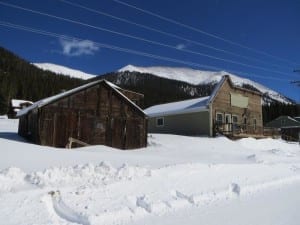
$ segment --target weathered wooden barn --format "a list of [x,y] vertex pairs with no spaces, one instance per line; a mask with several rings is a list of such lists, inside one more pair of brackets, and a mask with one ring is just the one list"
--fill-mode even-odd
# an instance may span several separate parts
[[27,108],[20,111],[17,116],[20,117],[18,134],[37,144],[58,147],[66,147],[70,139],[78,140],[78,143],[93,145],[101,144],[122,149],[131,149],[145,147],[147,144],[147,119],[145,114],[137,104],[141,104],[144,95],[121,89],[111,83],[104,80],[99,80],[39,101]]
[[263,133],[263,129],[261,95],[260,93],[236,86],[232,82],[230,77],[227,75],[222,77],[221,81],[219,82],[210,96],[158,105],[150,107],[144,110],[148,117],[148,131],[152,133],[167,133],[185,135],[201,135],[214,136],[217,132],[220,133],[231,136],[261,136]]

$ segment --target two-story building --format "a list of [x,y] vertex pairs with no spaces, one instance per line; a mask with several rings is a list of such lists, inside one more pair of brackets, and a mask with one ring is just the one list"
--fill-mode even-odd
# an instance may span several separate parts
[[149,133],[166,133],[184,135],[202,135],[213,136],[217,133],[221,133],[234,136],[259,136],[263,134],[262,103],[261,94],[258,92],[239,87],[234,85],[230,77],[227,75],[222,77],[221,81],[218,83],[210,96],[182,101],[163,104],[150,107],[144,110],[149,119],[148,128]]

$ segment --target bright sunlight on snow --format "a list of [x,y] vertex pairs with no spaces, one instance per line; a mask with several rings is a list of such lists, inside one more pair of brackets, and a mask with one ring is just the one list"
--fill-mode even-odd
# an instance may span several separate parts
[[238,224],[248,225],[252,224],[275,225],[283,224],[294,225],[299,224],[300,218],[298,211],[300,200],[300,147],[298,143],[288,143],[281,140],[265,139],[257,140],[250,138],[232,141],[224,137],[211,138],[205,137],[190,137],[161,134],[149,134],[148,147],[140,150],[126,151],[118,150],[103,146],[93,146],[69,150],[40,146],[28,143],[17,135],[18,120],[10,120],[1,116],[0,126],[0,224],[6,225],[35,224],[43,225],[58,224],[63,225],[80,224],[84,225],[117,224],[170,224],[174,225],[191,224],[229,225]]

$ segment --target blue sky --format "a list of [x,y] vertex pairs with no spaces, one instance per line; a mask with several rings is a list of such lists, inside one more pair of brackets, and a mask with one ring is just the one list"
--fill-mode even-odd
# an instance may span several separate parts
[[[300,28],[300,0],[240,0],[189,0],[185,1],[163,0],[144,1],[140,0],[121,0],[121,1],[189,26],[194,30],[161,19],[113,0],[67,0],[91,10],[79,8],[59,0],[45,0],[41,1],[31,0],[22,1],[18,0],[0,1],[0,23],[9,23],[34,29],[47,31],[50,36],[14,29],[10,27],[0,26],[0,45],[10,50],[31,62],[48,62],[66,66],[95,74],[102,74],[106,72],[115,71],[128,64],[140,66],[167,66],[188,67],[207,70],[206,66],[215,67],[220,70],[237,71],[236,73],[261,83],[300,102],[300,88],[290,84],[290,80],[300,79],[300,74],[294,73],[293,69],[300,68]],[[178,62],[173,62],[131,54],[102,47],[98,44],[110,45],[168,58]],[[164,32],[173,35],[172,37],[104,16],[90,10],[104,13]],[[246,47],[268,53],[269,55],[259,53],[221,40],[208,35],[204,35],[202,31],[242,45]],[[3,5],[4,2],[27,9],[23,10]],[[33,13],[27,10],[34,10],[49,16]],[[65,35],[75,39],[65,39],[58,35]],[[212,48],[200,46],[200,44],[208,45]],[[123,33],[117,35],[111,32]],[[136,38],[124,37],[128,35]],[[54,38],[53,33],[58,34]],[[178,63],[183,61],[187,64]]]

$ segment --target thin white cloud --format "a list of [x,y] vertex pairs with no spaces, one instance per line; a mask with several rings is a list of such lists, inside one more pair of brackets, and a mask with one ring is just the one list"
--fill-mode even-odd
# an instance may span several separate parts
[[184,44],[180,43],[182,44],[177,44],[175,47],[177,48],[175,49],[182,50],[184,49],[188,47],[186,46],[188,45]]
[[82,40],[82,41],[66,39],[59,39],[60,44],[62,48],[62,54],[68,56],[75,56],[88,55],[92,55],[97,51],[99,50],[99,47],[95,45],[95,43],[89,40]]

